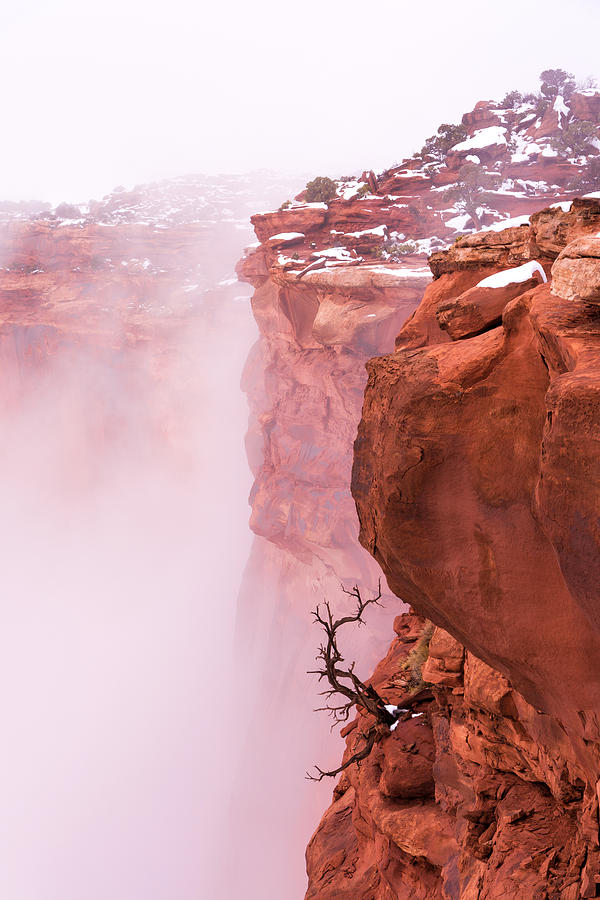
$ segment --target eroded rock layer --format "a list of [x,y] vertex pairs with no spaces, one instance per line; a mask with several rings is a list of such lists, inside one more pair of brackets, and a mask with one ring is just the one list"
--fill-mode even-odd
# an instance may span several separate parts
[[[600,711],[599,546],[600,332],[595,284],[599,256],[600,202],[591,198],[533,215],[528,226],[467,237],[430,260],[435,276],[414,316],[399,333],[396,352],[371,361],[352,479],[364,545],[381,564],[391,589],[416,611],[396,620],[397,639],[371,679],[388,703],[402,703],[410,690],[406,663],[425,627],[424,615],[436,625],[419,678],[429,690],[414,716],[383,735],[366,762],[347,768],[307,852],[310,897],[576,898],[597,896],[600,883],[598,797],[600,786]],[[373,722],[360,715],[347,732],[348,755]]]
[[[557,257],[573,239],[593,233],[582,221],[594,204],[570,205],[574,179],[584,179],[588,158],[558,147],[566,126],[582,121],[597,129],[600,122],[600,94],[572,94],[562,105],[523,103],[516,109],[485,101],[463,117],[463,133],[454,146],[428,142],[428,150],[381,173],[338,179],[327,202],[308,202],[306,193],[252,219],[259,244],[247,252],[237,271],[256,288],[252,304],[261,337],[248,362],[244,384],[252,404],[248,451],[255,478],[251,499],[251,526],[258,536],[240,598],[239,656],[256,654],[257,621],[263,638],[263,704],[254,719],[267,734],[269,718],[290,738],[286,745],[288,772],[277,782],[286,793],[287,820],[302,821],[290,772],[325,759],[316,744],[317,729],[327,730],[311,718],[312,692],[304,680],[319,637],[310,625],[310,610],[325,596],[340,607],[339,581],[368,589],[375,586],[381,570],[358,546],[356,513],[350,493],[351,446],[359,419],[365,378],[362,363],[375,354],[392,351],[395,337],[406,360],[432,346],[449,365],[454,345],[473,347],[463,361],[474,386],[507,352],[499,338],[504,311],[538,290]],[[366,788],[357,781],[339,794],[335,815],[327,815],[309,850],[309,896],[393,897],[402,881],[427,885],[431,897],[459,882],[455,814],[448,804],[446,825],[454,849],[442,860],[431,844],[429,852],[393,842],[381,824],[360,825]],[[484,487],[500,510],[504,501],[494,467],[523,473],[526,484],[513,487],[523,504],[535,475],[535,461],[517,462],[505,449],[494,459],[492,448],[524,423],[523,444],[537,439],[545,425],[536,412],[548,382],[548,372],[514,324],[521,369],[512,380],[531,379],[520,406],[507,394],[493,411]],[[423,432],[438,423],[443,440],[447,399],[440,395],[440,410],[430,403],[431,377],[439,362],[423,358],[410,408],[422,402]],[[389,619],[376,622],[366,643],[364,630],[349,651],[368,664],[380,655]],[[471,209],[448,193],[461,181],[464,165],[477,166],[483,187]],[[478,284],[499,270],[528,264],[533,259],[542,263],[522,280],[498,288]],[[358,490],[365,490],[363,536],[378,478],[366,456]],[[373,427],[372,440],[392,441],[390,422],[396,411],[391,399]],[[414,604],[414,599],[391,565],[383,566],[395,595]],[[420,466],[421,443],[415,439],[406,452],[406,470]],[[266,696],[281,697],[295,683],[300,684],[291,706],[264,702]],[[431,543],[436,537],[433,521],[419,519],[419,528]],[[428,815],[435,830],[440,806],[427,793]],[[277,833],[286,828],[278,802],[272,804]],[[539,600],[565,614],[559,594]],[[511,677],[500,653],[487,663]],[[393,854],[396,875],[384,876],[386,854]],[[474,659],[488,657],[461,633]],[[377,535],[365,545],[381,563]],[[418,559],[426,572],[432,564],[428,546]],[[402,609],[400,602],[387,593],[387,612]],[[468,441],[468,429],[454,452],[458,459]],[[408,388],[399,375],[397,404]],[[442,539],[461,548],[462,534]],[[511,688],[526,692],[525,676]],[[285,890],[296,892],[297,882],[289,877]],[[412,494],[405,503],[420,517]],[[395,458],[386,455],[384,469],[393,468]],[[411,804],[420,804],[420,794],[412,789]],[[402,778],[390,761],[391,780]],[[561,261],[566,277],[573,259]],[[324,745],[334,767],[332,744]],[[360,776],[349,772],[341,786]],[[403,534],[394,552],[401,558]],[[484,538],[479,554],[490,554]],[[460,614],[461,625],[468,630],[467,616]],[[397,801],[388,799],[386,817]],[[428,605],[417,611],[433,616]],[[587,245],[576,252],[587,258]]]

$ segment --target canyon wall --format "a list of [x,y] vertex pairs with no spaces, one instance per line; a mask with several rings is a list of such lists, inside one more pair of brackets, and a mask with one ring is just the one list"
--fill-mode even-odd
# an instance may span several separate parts
[[[375,657],[384,655],[391,614],[411,604],[413,611],[395,619],[396,639],[371,680],[390,704],[404,703],[411,694],[406,674],[415,651],[428,645],[430,620],[436,624],[423,672],[426,689],[412,716],[379,741],[367,760],[344,771],[307,853],[310,898],[478,897],[579,896],[581,878],[595,897],[595,752],[587,744],[597,698],[593,676],[597,645],[585,621],[585,604],[566,600],[559,563],[544,546],[540,522],[528,510],[535,492],[549,528],[556,511],[547,505],[567,451],[557,443],[540,492],[536,477],[546,413],[541,410],[551,374],[562,375],[574,349],[560,349],[548,319],[566,314],[555,305],[525,312],[523,297],[553,298],[549,286],[536,287],[571,240],[598,232],[595,200],[571,202],[570,182],[584,171],[588,160],[555,152],[552,141],[580,106],[589,121],[599,122],[598,96],[572,96],[566,112],[552,108],[538,118],[531,109],[507,110],[487,101],[463,118],[468,138],[439,157],[416,156],[382,173],[336,181],[336,194],[325,202],[308,202],[303,194],[276,212],[252,217],[260,246],[247,253],[238,270],[254,286],[253,309],[262,336],[247,365],[245,381],[252,408],[248,445],[254,476],[251,525],[257,536],[240,601],[241,636],[255,635],[257,621],[268,636],[261,649],[266,665],[257,722],[279,721],[284,736],[272,751],[263,777],[275,792],[286,787],[286,816],[305,819],[311,800],[299,800],[294,782],[311,762],[336,764],[331,743],[319,745],[310,713],[315,687],[298,688],[290,708],[278,703],[284,684],[301,679],[320,636],[310,627],[310,610],[325,597],[342,609],[339,582],[372,589],[381,573],[358,548],[356,514],[349,495],[351,452],[364,386],[363,361],[377,353],[390,353],[398,330],[397,352],[369,365],[369,382],[356,451],[353,491],[360,515],[361,542],[383,568],[386,612],[348,646],[347,656],[362,661],[365,678]],[[502,178],[497,186],[481,192],[476,220],[446,195],[466,161]],[[521,280],[498,287],[478,287],[485,277],[538,259]],[[374,724],[361,714],[345,732],[348,760]],[[577,581],[571,546],[558,534],[556,544]],[[460,469],[465,456],[483,459],[476,479]],[[297,891],[297,865],[290,857],[288,890]],[[273,803],[277,831],[287,828],[280,803]],[[274,751],[283,746],[284,771],[273,772]],[[560,263],[566,279],[574,260],[567,254]],[[508,523],[502,515],[507,505],[520,514]],[[536,327],[545,353],[532,348]],[[486,381],[496,374],[497,397]],[[491,510],[483,515],[479,492]]]
[[[549,209],[532,216],[530,225],[495,234],[474,234],[430,260],[436,277],[414,317],[398,335],[396,353],[372,361],[355,451],[353,486],[361,523],[361,540],[380,562],[393,591],[436,625],[421,676],[428,693],[415,708],[418,712],[384,735],[364,764],[349,767],[336,788],[335,800],[309,846],[310,896],[395,897],[595,897],[600,879],[598,788],[600,782],[598,584],[597,452],[598,424],[597,396],[600,200],[575,200],[569,209]],[[409,613],[396,621],[397,638],[372,678],[388,703],[410,706],[404,660],[422,636],[426,622]],[[373,722],[361,715],[348,735],[348,753],[360,745]],[[344,821],[345,842],[335,829],[340,868],[330,866],[332,821]],[[537,285],[528,262],[540,262],[549,280]],[[479,283],[500,270],[511,274],[486,286]]]

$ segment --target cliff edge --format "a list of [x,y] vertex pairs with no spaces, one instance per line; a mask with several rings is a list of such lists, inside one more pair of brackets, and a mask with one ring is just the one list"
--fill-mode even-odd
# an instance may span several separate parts
[[[510,897],[569,898],[597,896],[600,884],[598,801],[600,784],[600,668],[598,515],[600,411],[600,200],[591,197],[533,214],[529,225],[466,237],[430,260],[434,278],[413,318],[400,330],[395,353],[371,361],[351,483],[361,523],[361,541],[381,564],[392,590],[415,610],[396,621],[397,638],[372,678],[389,703],[403,704],[408,694],[405,660],[422,638],[428,617],[435,625],[420,675],[430,693],[418,712],[383,739],[365,762],[347,769],[307,853],[311,897]],[[349,752],[368,723],[360,715],[347,734]]]

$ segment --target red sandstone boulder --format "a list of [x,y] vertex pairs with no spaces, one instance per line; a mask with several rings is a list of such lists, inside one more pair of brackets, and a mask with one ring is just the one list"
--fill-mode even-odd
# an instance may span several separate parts
[[530,216],[532,238],[539,254],[550,259],[555,259],[571,241],[578,237],[594,234],[600,231],[600,201],[592,199],[576,199],[571,202],[564,204],[565,210],[560,205],[544,209]]
[[251,221],[259,241],[266,241],[273,235],[281,233],[295,232],[308,233],[317,230],[323,226],[327,217],[327,204],[308,204],[302,206],[283,209],[277,212],[260,213],[251,217]]
[[432,254],[428,261],[435,278],[447,273],[454,273],[464,270],[481,270],[488,267],[496,271],[521,265],[535,256],[535,252],[532,248],[530,230],[527,226],[505,228],[501,231],[488,231],[465,236],[458,239],[450,249]]
[[540,278],[532,278],[522,282],[518,282],[499,287],[474,287],[450,301],[439,306],[435,312],[440,328],[449,334],[453,341],[476,335],[490,328],[501,324],[502,313],[508,302],[540,283]]
[[383,796],[394,799],[403,799],[432,797],[434,793],[434,782],[432,769],[435,753],[431,729],[424,728],[419,716],[399,723],[392,734],[373,757],[381,766],[379,789]]
[[560,254],[552,268],[553,283],[552,288],[553,293],[568,300],[584,301],[591,303],[600,303],[600,231],[597,236],[581,237],[571,242]]
[[584,121],[588,121],[596,123],[600,122],[600,92],[589,94],[583,94],[575,92],[569,97],[569,104],[570,110],[575,118]]

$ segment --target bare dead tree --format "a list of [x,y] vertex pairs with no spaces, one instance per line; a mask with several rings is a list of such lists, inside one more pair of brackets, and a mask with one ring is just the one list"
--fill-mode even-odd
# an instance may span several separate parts
[[[330,604],[327,600],[313,612],[314,621],[323,628],[327,640],[320,645],[317,660],[323,663],[321,667],[308,673],[317,675],[320,681],[325,680],[330,686],[319,694],[326,698],[326,705],[314,711],[327,711],[333,719],[332,728],[347,722],[353,707],[359,707],[371,714],[375,720],[369,727],[364,737],[364,746],[359,749],[340,766],[332,771],[325,771],[316,766],[316,775],[306,774],[309,780],[319,781],[326,777],[334,777],[349,766],[366,758],[376,742],[397,720],[400,713],[392,714],[387,708],[383,699],[372,685],[365,684],[355,673],[355,662],[343,667],[345,661],[338,645],[339,630],[345,625],[355,624],[359,626],[364,623],[363,614],[370,605],[381,605],[381,582],[379,582],[376,596],[364,600],[357,585],[348,590],[342,586],[344,593],[356,600],[355,612],[334,620]],[[337,703],[342,698],[346,698],[343,702]]]

